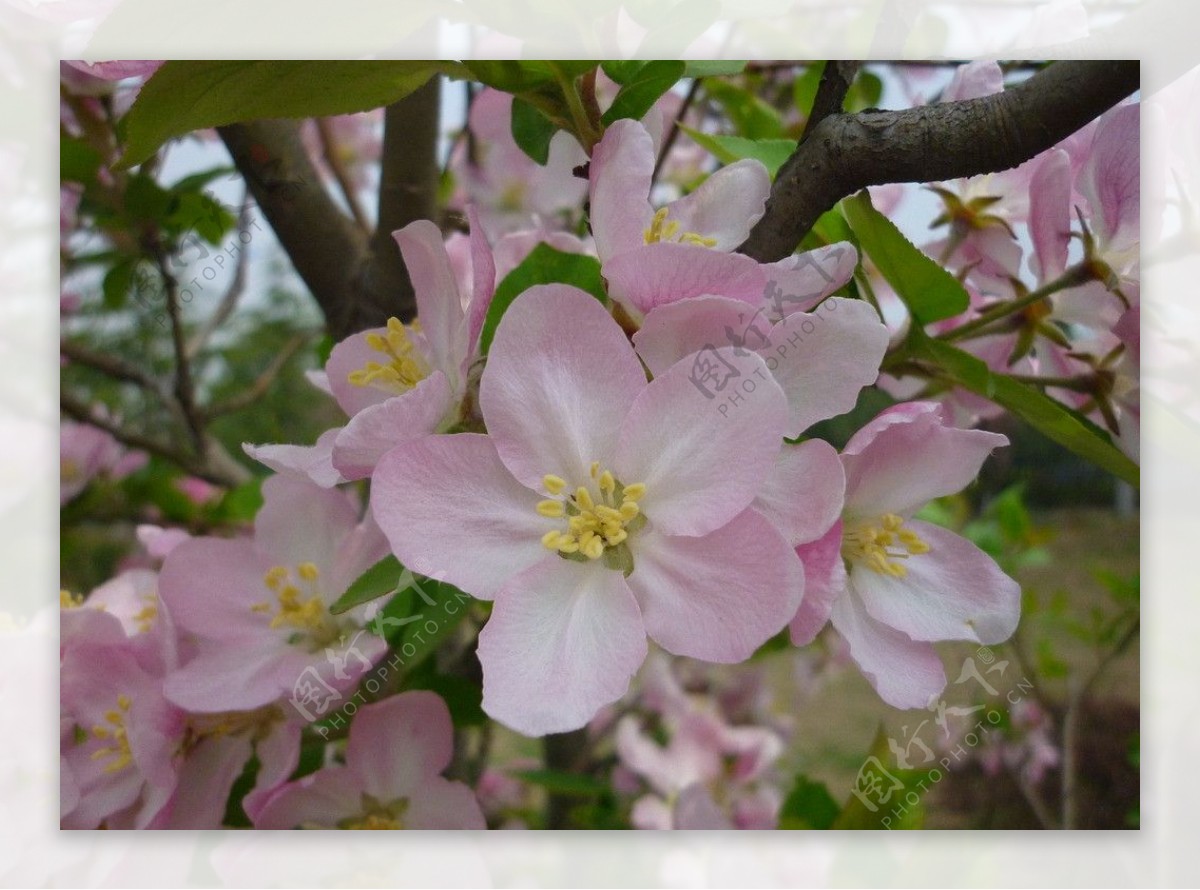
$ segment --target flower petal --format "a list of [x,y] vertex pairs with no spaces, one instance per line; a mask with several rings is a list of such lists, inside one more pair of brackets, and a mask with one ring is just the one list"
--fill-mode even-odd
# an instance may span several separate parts
[[340,821],[360,815],[362,810],[362,793],[366,790],[358,786],[354,773],[346,767],[333,766],[325,768],[286,785],[270,798],[253,821],[257,829],[288,829],[311,825],[332,828]]
[[462,362],[467,350],[464,312],[454,272],[447,254],[440,229],[429,220],[417,220],[392,234],[400,248],[416,299],[419,320],[431,352],[430,359],[434,367],[445,372],[452,382],[457,382]]
[[788,397],[789,415],[785,434],[790,437],[798,436],[816,422],[850,411],[855,406],[861,389],[876,381],[889,338],[887,330],[870,304],[857,300],[830,298],[815,312],[791,314],[770,330],[770,346],[762,346],[758,352],[768,358],[768,366]]
[[805,596],[790,623],[790,638],[794,645],[803,646],[811,643],[829,620],[833,604],[846,590],[847,575],[841,554],[842,536],[842,524],[839,520],[818,540],[799,546],[796,551],[804,566],[805,576]]
[[249,456],[278,473],[292,473],[300,475],[326,489],[346,481],[334,466],[332,460],[335,441],[342,427],[324,431],[313,446],[303,446],[288,444],[275,444],[255,445],[243,442],[243,451]]
[[793,550],[767,520],[750,508],[719,529],[701,537],[667,536],[650,527],[639,533],[634,545],[634,570],[627,581],[637,598],[649,636],[673,654],[722,663],[741,662],[788,623],[799,606],[804,586],[803,566]]
[[821,538],[839,520],[844,500],[845,478],[840,459],[835,449],[825,441],[813,439],[797,445],[784,445],[769,474],[753,503],[754,508],[774,524],[792,547]]
[[649,202],[654,167],[656,158],[651,136],[639,122],[622,118],[609,126],[600,142],[594,147],[590,163],[590,200],[589,219],[598,255],[602,262],[644,244],[644,231],[649,225],[653,214]]
[[763,267],[769,282],[764,289],[765,307],[771,311],[774,320],[797,311],[806,311],[842,286],[851,278],[858,262],[858,252],[849,242],[839,242],[794,255]]
[[1030,188],[1029,228],[1033,249],[1029,264],[1039,282],[1048,282],[1060,276],[1066,267],[1071,236],[1071,167],[1069,154],[1061,149],[1052,149],[1039,164],[1031,179]]
[[[255,519],[255,541],[259,548],[275,561],[291,569],[305,562],[313,562],[322,574],[322,583],[333,582],[332,573],[338,562],[338,551],[343,541],[359,525],[359,512],[346,491],[321,488],[308,481],[294,476],[279,475],[270,477],[261,485],[264,501]],[[341,594],[340,590],[332,593],[335,597]]]
[[235,642],[243,641],[252,646],[263,639],[263,621],[250,609],[254,604],[267,600],[271,593],[264,581],[264,575],[275,563],[248,539],[231,540],[202,537],[182,542],[166,557],[160,574],[158,592],[173,621],[181,631],[209,639]]
[[761,162],[750,159],[743,159],[723,167],[711,174],[693,191],[669,205],[667,219],[679,222],[680,230],[717,240],[709,249],[724,252],[732,251],[745,241],[754,225],[764,214],[766,201],[770,192],[770,176]]
[[899,709],[925,708],[945,688],[946,678],[941,661],[931,644],[912,640],[902,633],[873,619],[854,595],[850,593],[839,598],[833,605],[831,619],[835,628],[848,644],[851,656],[885,702]]
[[766,333],[769,327],[745,301],[716,296],[700,296],[658,307],[648,314],[639,330],[632,337],[638,353],[653,375],[658,376],[680,360],[708,346],[745,345],[751,348],[757,344],[746,328],[754,326]]
[[929,553],[910,557],[903,562],[907,573],[901,578],[883,574],[861,565],[853,565],[849,580],[871,616],[919,641],[962,640],[993,644],[1006,640],[1017,627],[1020,609],[1020,586],[1001,571],[992,558],[966,539],[941,527],[914,520],[905,524],[930,546]]
[[450,781],[439,776],[434,776],[425,780],[408,799],[408,806],[404,813],[405,828],[415,830],[442,830],[453,829],[482,830],[487,828],[486,821],[475,795],[470,788],[459,782]]
[[781,449],[786,400],[760,357],[749,352],[739,359],[730,347],[714,351],[717,361],[736,371],[737,402],[718,398],[695,379],[700,355],[680,361],[652,381],[636,399],[622,425],[612,470],[624,484],[645,483],[647,492],[638,504],[659,531],[669,534],[702,535],[721,527],[753,502]]
[[762,301],[767,285],[766,269],[747,256],[716,251],[697,245],[661,242],[646,245],[619,255],[605,262],[603,272],[612,298],[621,302],[640,318],[658,307],[693,297],[709,295],[723,296],[744,301],[757,307]]
[[470,249],[472,277],[472,289],[468,310],[468,331],[467,344],[468,357],[478,350],[480,333],[497,284],[497,269],[492,249],[488,242],[477,208],[473,204],[466,207],[470,228]]
[[337,438],[332,453],[332,464],[347,481],[369,477],[382,454],[397,444],[435,432],[451,407],[450,383],[441,371],[435,371],[410,391],[364,409],[350,419]]
[[885,410],[855,434],[843,449],[842,458],[847,475],[846,514],[850,517],[872,517],[887,513],[909,515],[934,498],[956,493],[975,479],[983,462],[994,448],[1008,444],[1006,436],[979,430],[967,430],[944,425],[944,408],[936,402],[908,402]]
[[1140,102],[1117,106],[1104,114],[1097,127],[1089,157],[1079,175],[1079,189],[1091,204],[1094,230],[1101,244],[1119,249],[1138,240],[1140,204]]
[[515,300],[498,327],[481,385],[480,402],[490,435],[502,460],[516,479],[540,491],[544,474],[554,474],[575,485],[586,481],[592,461],[609,461],[623,418],[646,383],[644,371],[621,329],[595,298],[566,284],[532,287]]
[[539,495],[516,482],[500,461],[489,438],[479,434],[458,434],[450,436],[433,436],[400,445],[381,458],[372,480],[371,511],[401,563],[416,573],[446,581],[479,598],[488,599],[511,577],[550,555],[539,540],[555,523],[536,512]]
[[346,750],[346,762],[359,778],[362,788],[381,800],[393,800],[409,796],[428,779],[441,773],[449,764],[453,754],[453,731],[449,711],[444,701],[432,692],[416,690],[395,695],[363,708],[352,723]]
[[497,593],[492,613],[479,638],[478,655],[484,674],[483,708],[490,716],[517,731],[530,736],[569,731],[583,726],[604,706],[626,694],[630,680],[646,656],[647,647],[640,610],[621,573],[595,564],[583,564],[552,556],[520,574]]
[[325,367],[326,377],[330,392],[347,416],[353,416],[367,406],[381,402],[392,397],[393,393],[371,386],[361,386],[351,383],[349,379],[352,372],[362,369],[368,362],[378,362],[387,358],[368,344],[367,336],[371,334],[383,336],[387,333],[386,328],[380,327],[350,335],[335,345],[331,351]]

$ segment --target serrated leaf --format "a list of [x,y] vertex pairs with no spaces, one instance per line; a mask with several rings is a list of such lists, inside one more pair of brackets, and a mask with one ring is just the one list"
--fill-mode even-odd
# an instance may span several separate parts
[[663,94],[670,90],[684,75],[686,67],[682,61],[654,61],[647,63],[634,73],[621,87],[611,105],[601,117],[602,124],[608,125],[619,119],[630,118],[639,121]]
[[796,149],[796,140],[782,139],[772,139],[754,140],[739,136],[707,134],[681,124],[680,129],[686,132],[696,142],[724,163],[729,163],[748,158],[757,160],[763,164],[772,178]]
[[955,383],[1002,406],[1054,441],[1136,487],[1140,485],[1140,467],[1114,445],[1107,433],[1083,415],[1034,388],[1003,374],[992,372],[984,361],[943,341],[928,337],[916,327],[910,333],[909,344],[915,356],[931,360]]
[[357,578],[344,593],[329,608],[330,613],[335,615],[343,613],[356,607],[394,592],[404,571],[403,567],[392,554],[378,562]]
[[543,167],[547,163],[551,141],[558,128],[537,108],[517,96],[512,101],[511,130],[515,142],[527,155]]
[[572,285],[590,293],[602,302],[607,301],[599,261],[593,257],[560,251],[545,243],[539,243],[529,255],[500,282],[489,306],[480,335],[480,351],[486,354],[495,335],[496,330],[504,314],[515,299],[528,288],[539,284],[562,283]]
[[734,83],[718,80],[706,81],[705,90],[709,97],[719,102],[739,135],[751,139],[777,139],[785,137],[785,127],[780,112],[764,100],[747,89]]
[[302,118],[360,112],[386,106],[413,92],[437,72],[458,73],[456,63],[436,61],[307,61],[277,60],[273,61],[168,61],[146,82],[123,121],[125,151],[117,166],[124,169],[146,160],[168,139],[201,129],[263,118]]
[[865,190],[841,201],[842,211],[860,246],[907,307],[918,324],[922,325],[952,317],[967,310],[970,298],[963,285],[948,271],[910,242],[898,228],[872,205],[869,192]]

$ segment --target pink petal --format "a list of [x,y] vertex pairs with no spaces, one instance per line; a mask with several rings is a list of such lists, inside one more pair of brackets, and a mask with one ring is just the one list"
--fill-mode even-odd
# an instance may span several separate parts
[[450,763],[453,753],[453,729],[448,708],[440,697],[429,691],[408,691],[363,708],[352,723],[346,750],[346,761],[360,779],[361,787],[379,799],[388,801],[412,796],[414,790],[428,779],[441,773]]
[[350,383],[349,374],[366,366],[366,362],[379,362],[383,356],[368,344],[366,338],[368,334],[386,335],[386,328],[377,328],[351,335],[335,345],[331,351],[325,367],[329,388],[338,404],[348,416],[353,416],[364,408],[391,398],[393,394],[372,386],[360,386]]
[[758,345],[753,333],[746,332],[749,327],[755,326],[765,334],[770,328],[760,313],[745,301],[719,296],[701,296],[666,304],[655,309],[647,315],[641,327],[632,337],[638,353],[653,375],[660,375],[677,362],[709,345],[716,347],[745,343],[747,349]]
[[450,384],[442,371],[435,371],[410,391],[365,408],[351,418],[336,438],[332,453],[332,464],[347,481],[369,477],[382,454],[400,443],[435,432],[452,406]]
[[[343,539],[355,529],[359,521],[359,512],[345,492],[337,489],[323,489],[308,481],[294,476],[278,475],[267,478],[262,485],[264,503],[255,519],[255,539],[258,546],[278,564],[292,568],[306,562],[313,562],[321,572],[322,589],[348,583],[353,580],[330,577],[338,561],[338,551]],[[345,590],[324,590],[335,598]]]
[[403,817],[405,828],[415,830],[442,830],[453,829],[482,830],[487,828],[486,821],[475,795],[470,788],[459,782],[452,782],[437,775],[425,780],[408,799],[408,805]]
[[816,312],[791,314],[770,330],[770,345],[760,348],[760,354],[768,359],[768,366],[788,397],[789,415],[785,435],[795,437],[817,422],[849,411],[856,405],[860,389],[875,382],[888,342],[888,332],[873,308],[864,301],[832,298],[825,301]]
[[731,347],[715,351],[718,359],[739,372],[734,383],[741,401],[730,406],[729,399],[718,399],[695,381],[697,357],[682,360],[654,379],[635,400],[623,424],[612,470],[624,484],[645,482],[646,494],[638,503],[657,530],[667,534],[702,535],[721,527],[750,504],[772,468],[781,446],[787,400],[760,357],[749,353],[738,359]]
[[914,520],[905,523],[931,547],[928,553],[909,557],[903,562],[907,573],[902,579],[883,574],[861,565],[852,565],[849,581],[871,616],[919,641],[962,640],[993,644],[1006,640],[1017,627],[1020,609],[1020,586],[1003,572],[990,557],[968,540],[941,527]]
[[634,546],[634,570],[627,580],[638,600],[649,636],[671,653],[722,663],[734,663],[748,658],[760,645],[783,628],[799,606],[804,586],[803,568],[794,551],[767,520],[751,508],[721,528],[703,537],[667,536],[649,527],[638,533]]
[[336,826],[339,821],[360,815],[362,811],[362,792],[352,771],[345,767],[327,767],[283,787],[264,805],[254,822],[257,829],[291,829],[305,824],[331,828]]
[[909,402],[887,409],[855,434],[843,450],[842,457],[847,479],[846,514],[853,517],[874,517],[887,513],[909,515],[934,498],[956,493],[975,479],[983,462],[994,448],[1008,444],[1006,436],[979,430],[965,430],[943,425],[943,406],[932,402]]
[[252,822],[256,819],[265,804],[295,771],[299,761],[301,745],[301,724],[296,720],[289,720],[280,724],[275,724],[265,737],[258,738],[255,744],[255,753],[259,760],[260,765],[254,786],[243,800],[243,808]]
[[846,590],[847,575],[841,554],[842,536],[842,524],[839,520],[818,540],[799,546],[796,551],[804,566],[805,576],[805,593],[799,608],[790,623],[790,637],[794,645],[803,646],[812,642],[829,620],[833,604]]
[[334,428],[322,433],[313,446],[303,446],[287,444],[255,445],[243,442],[243,451],[253,459],[281,474],[293,473],[305,477],[321,487],[329,488],[346,481],[334,466],[332,460],[335,441],[342,428]]
[[693,297],[710,295],[723,296],[741,300],[756,306],[761,303],[767,284],[766,269],[745,255],[719,252],[701,246],[660,241],[629,251],[604,262],[603,271],[611,297],[633,310],[638,318],[659,307]]
[[709,830],[732,829],[733,825],[717,805],[712,795],[704,785],[694,784],[683,791],[676,800],[674,812],[674,828],[678,830]]
[[498,281],[496,265],[492,249],[488,242],[476,207],[472,204],[467,207],[467,212],[470,228],[471,265],[473,282],[468,312],[468,356],[478,350],[480,333]]
[[429,220],[417,220],[392,234],[400,248],[415,294],[421,328],[430,347],[430,359],[434,367],[446,373],[453,382],[457,380],[467,349],[463,307],[455,276],[439,228]]
[[783,445],[771,471],[753,503],[754,509],[774,524],[792,547],[821,538],[839,519],[844,501],[845,477],[839,456],[832,446],[821,440],[810,440],[798,445]]
[[652,138],[641,124],[630,119],[621,119],[609,126],[600,142],[594,147],[590,163],[590,202],[589,219],[598,254],[602,262],[644,244],[644,232],[649,226],[653,214],[649,202],[655,155]]
[[629,682],[646,656],[647,646],[638,605],[620,573],[595,564],[583,564],[552,556],[522,573],[497,593],[492,614],[479,637],[478,655],[484,674],[483,708],[491,717],[525,735],[537,736],[580,728],[604,706],[626,694]]
[[915,642],[900,632],[873,619],[854,595],[840,597],[833,606],[831,618],[835,628],[848,644],[851,656],[883,700],[894,707],[902,709],[924,708],[945,689],[946,679],[940,658],[928,642]]
[[849,242],[839,242],[794,255],[763,267],[769,282],[764,291],[765,307],[772,312],[772,318],[785,316],[797,311],[806,311],[845,284],[853,274],[858,262],[858,252]]
[[622,330],[594,297],[565,284],[532,287],[514,301],[497,330],[481,385],[480,402],[489,433],[504,464],[523,483],[540,491],[545,474],[555,474],[574,486],[587,480],[592,461],[609,462],[622,421],[645,382],[645,374]]
[[1140,103],[1131,103],[1112,109],[1101,118],[1092,145],[1091,155],[1080,172],[1079,189],[1092,206],[1093,230],[1102,244],[1120,248],[1137,240],[1140,208]]
[[179,630],[211,639],[240,641],[253,645],[263,639],[261,616],[251,612],[251,605],[268,599],[270,593],[264,581],[264,575],[275,563],[246,539],[228,540],[204,537],[183,542],[166,557],[159,579],[159,595]]
[[539,539],[556,524],[536,512],[539,495],[517,482],[501,463],[490,438],[476,434],[459,434],[451,436],[433,436],[400,445],[381,458],[372,480],[371,510],[401,563],[415,572],[449,582],[477,597],[488,599],[510,578],[540,560],[552,558]]
[[212,737],[205,737],[189,752],[180,769],[178,784],[169,804],[149,827],[155,829],[185,830],[190,829],[216,829],[222,827],[228,798],[233,785],[242,772],[253,752],[252,740],[246,734],[226,734]]
[[957,68],[950,83],[943,92],[941,102],[964,101],[1002,92],[1004,88],[1003,71],[995,61],[972,61]]
[[221,647],[208,649],[168,675],[163,682],[163,695],[182,708],[201,713],[257,709],[278,700],[302,672],[302,668],[296,670],[291,680],[280,680],[281,665],[292,661],[285,642],[274,647]]
[[1048,151],[1033,176],[1030,187],[1029,229],[1034,251],[1030,261],[1031,267],[1039,282],[1048,282],[1060,276],[1066,267],[1071,233],[1072,210],[1070,204],[1072,192],[1070,156],[1060,148]]
[[706,238],[715,238],[716,242],[710,249],[723,252],[732,251],[745,241],[751,229],[764,213],[766,200],[770,192],[770,177],[765,167],[757,160],[744,159],[721,168],[709,176],[693,191],[669,205],[668,219],[678,222],[682,232],[696,233]]

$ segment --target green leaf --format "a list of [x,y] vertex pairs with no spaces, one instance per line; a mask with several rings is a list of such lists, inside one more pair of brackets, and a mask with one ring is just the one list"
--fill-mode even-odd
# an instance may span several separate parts
[[454,63],[435,61],[275,61],[168,61],[147,81],[123,121],[125,151],[117,166],[127,168],[146,160],[168,139],[201,129],[263,118],[301,118],[360,112],[388,105],[415,91],[438,71],[452,73],[458,69]]
[[516,144],[531,158],[544,167],[547,163],[551,140],[558,128],[555,124],[551,121],[537,108],[518,97],[514,97],[512,104],[511,131]]
[[475,602],[472,597],[450,584],[406,572],[398,585],[403,587],[371,621],[369,627],[374,633],[382,632],[390,647],[403,660],[396,666],[402,675],[410,673],[422,664],[457,627]]
[[113,309],[121,307],[124,303],[132,285],[137,263],[137,259],[124,259],[110,268],[104,277],[102,286],[103,302],[106,308]]
[[628,118],[637,120],[644,116],[660,97],[668,91],[683,77],[686,66],[682,61],[655,61],[647,63],[634,73],[621,87],[611,105],[601,117],[602,124],[608,125],[619,119]]
[[772,178],[796,149],[796,140],[782,139],[772,139],[754,140],[739,136],[707,134],[681,124],[680,129],[686,132],[696,142],[724,163],[731,163],[738,160],[749,158],[760,161],[767,169]]
[[693,78],[734,75],[742,72],[747,64],[745,60],[738,61],[730,60],[698,60],[687,62],[683,76],[687,78]]
[[534,769],[532,770],[515,771],[510,774],[529,783],[540,786],[557,795],[584,797],[600,796],[610,791],[610,787],[607,782],[591,776],[546,769]]
[[811,112],[826,63],[822,61],[812,63],[806,67],[804,73],[797,77],[793,85],[793,101],[797,110],[807,119]]
[[795,780],[792,789],[782,805],[779,818],[779,828],[784,830],[829,829],[839,815],[840,807],[823,783],[815,782],[800,774]]
[[847,112],[855,113],[870,108],[876,107],[882,96],[883,85],[881,79],[872,72],[862,69],[849,88],[843,102],[843,109]]
[[224,166],[195,173],[182,178],[169,187],[170,191],[177,193],[192,191],[199,191],[211,182],[223,176],[230,176],[237,173],[236,167]]
[[329,607],[330,614],[340,614],[368,602],[397,591],[398,584],[405,569],[394,556],[390,555],[378,562],[355,580],[340,598]]
[[919,326],[958,315],[968,309],[969,297],[963,285],[948,271],[910,242],[891,221],[873,207],[869,193],[865,190],[840,202],[843,212],[861,247],[908,308]]
[[77,182],[85,185],[93,182],[101,160],[99,153],[80,138],[64,136],[60,138],[60,178],[62,182]]
[[623,85],[633,78],[637,73],[649,63],[644,60],[608,60],[601,63],[601,68],[606,76],[619,85]]
[[455,727],[475,726],[482,725],[488,720],[482,708],[482,688],[480,684],[463,677],[438,674],[431,671],[422,670],[418,676],[410,677],[404,686],[405,690],[426,690],[438,694],[447,705]]
[[1139,466],[1115,446],[1107,433],[1083,415],[1041,392],[1006,375],[993,372],[982,360],[945,342],[931,338],[915,326],[910,332],[908,344],[914,356],[932,361],[955,383],[998,404],[1024,420],[1044,435],[1135,487],[1139,486],[1140,472]]
[[[881,723],[869,751],[864,758],[859,775],[875,775],[882,781],[879,790],[873,793],[859,786],[862,796],[852,793],[830,827],[836,830],[903,830],[920,828],[924,820],[924,807],[920,799],[914,804],[908,796],[910,793],[923,794],[919,783],[929,778],[931,771],[922,769],[899,769],[888,745],[889,739]],[[898,804],[905,809],[901,812],[895,811]]]
[[577,77],[597,66],[597,61],[579,60],[542,60],[528,61],[506,60],[463,60],[462,65],[472,77],[488,86],[517,95],[534,91],[556,81],[555,66],[563,74],[570,78]]
[[705,83],[705,93],[721,105],[739,135],[751,139],[777,139],[786,137],[784,122],[778,110],[749,90],[733,83],[720,80],[712,80]]
[[567,283],[590,293],[602,302],[607,300],[598,260],[586,255],[562,252],[545,243],[539,243],[527,257],[500,282],[489,306],[480,335],[480,351],[486,355],[501,319],[511,304],[519,295],[532,286],[551,283]]

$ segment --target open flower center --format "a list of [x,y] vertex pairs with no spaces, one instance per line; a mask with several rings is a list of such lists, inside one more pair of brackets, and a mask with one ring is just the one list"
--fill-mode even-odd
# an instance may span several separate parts
[[408,329],[396,317],[388,319],[386,334],[371,332],[364,336],[369,347],[380,354],[387,361],[369,361],[361,368],[351,372],[348,376],[348,381],[355,386],[377,388],[396,394],[401,394],[412,389],[429,374],[430,368],[422,355],[410,338],[409,331],[419,332],[418,323],[414,321]]
[[106,773],[120,772],[132,762],[132,754],[128,738],[125,720],[131,706],[131,700],[126,694],[120,694],[117,698],[117,707],[106,712],[104,716],[105,722],[94,726],[91,730],[91,736],[95,739],[108,743],[91,753],[91,760],[108,761],[102,770]]
[[695,232],[679,232],[680,224],[677,220],[668,220],[669,212],[668,207],[662,207],[654,215],[650,227],[644,230],[644,243],[649,244],[664,242],[672,242],[697,245],[710,248],[716,246],[717,242],[715,238],[705,237]]
[[556,475],[543,476],[543,484],[550,498],[540,501],[537,506],[538,513],[548,518],[564,520],[565,527],[548,531],[541,539],[545,547],[564,556],[596,560],[622,547],[631,534],[645,523],[637,502],[645,495],[646,487],[643,483],[624,485],[607,470],[602,470],[598,461],[592,463],[590,484],[578,486],[573,492],[567,492],[567,482]]
[[844,531],[841,555],[846,561],[860,563],[880,574],[903,579],[908,571],[902,561],[912,556],[928,553],[932,548],[911,529],[904,527],[904,519],[898,515],[889,513],[872,520],[861,522]]
[[315,648],[325,645],[338,637],[339,630],[327,609],[321,593],[319,568],[313,563],[305,562],[297,566],[294,573],[286,566],[276,565],[265,573],[263,580],[272,598],[252,605],[250,611],[270,616],[271,629],[289,628],[308,640]]

